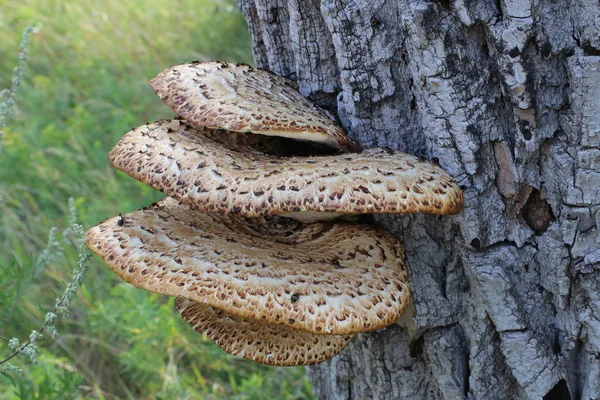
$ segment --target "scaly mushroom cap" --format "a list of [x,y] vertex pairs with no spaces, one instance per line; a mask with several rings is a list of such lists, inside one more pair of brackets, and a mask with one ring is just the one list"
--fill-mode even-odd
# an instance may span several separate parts
[[285,218],[251,219],[197,211],[168,198],[148,208],[108,220],[88,231],[88,247],[97,254],[124,280],[148,291],[198,301],[237,316],[275,324],[282,324],[312,333],[344,335],[378,329],[393,323],[402,313],[409,299],[409,290],[403,246],[390,234],[370,226],[346,223],[317,223],[306,225]]
[[226,312],[201,303],[184,298],[177,298],[175,304],[178,311],[182,316],[197,332],[205,335],[226,352],[260,363],[277,366],[289,366],[310,365],[322,362],[334,356],[343,350],[355,335],[321,335],[300,331],[290,327],[278,324],[267,324],[257,321],[234,316]]
[[160,98],[180,116],[198,128],[221,128],[234,131],[285,137],[300,140],[318,142],[340,150],[360,151],[360,146],[347,137],[343,129],[321,109],[302,96],[297,90],[294,82],[266,71],[258,70],[247,65],[216,62],[199,63],[195,62],[169,68],[151,80],[150,85]]
[[415,213],[453,214],[460,211],[463,201],[462,192],[449,175],[436,165],[404,153],[378,149],[367,149],[363,153],[308,157],[275,157],[261,153],[235,141],[241,134],[232,135],[207,129],[197,130],[181,120],[157,122],[142,126],[126,134],[109,154],[109,158],[116,168],[180,201],[203,211],[236,214],[252,217],[273,214],[294,213],[308,211],[357,214],[362,213]]

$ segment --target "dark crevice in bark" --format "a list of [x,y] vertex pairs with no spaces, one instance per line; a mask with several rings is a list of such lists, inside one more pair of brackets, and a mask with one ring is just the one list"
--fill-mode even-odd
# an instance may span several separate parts
[[526,223],[534,232],[538,236],[546,232],[549,227],[551,222],[555,219],[551,209],[547,201],[542,197],[542,193],[538,189],[533,189],[520,211],[520,215]]
[[600,49],[594,47],[589,44],[589,42],[584,42],[581,46],[586,56],[600,56]]
[[551,391],[546,394],[543,398],[543,400],[571,400],[571,395],[568,387],[566,382],[563,378],[553,387]]
[[423,336],[419,336],[416,340],[411,341],[410,346],[410,352],[409,354],[411,358],[419,358],[423,355],[424,347],[424,338]]

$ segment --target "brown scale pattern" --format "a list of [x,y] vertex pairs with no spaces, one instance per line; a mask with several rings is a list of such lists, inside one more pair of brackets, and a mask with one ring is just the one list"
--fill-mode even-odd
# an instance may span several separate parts
[[348,223],[316,223],[307,225],[288,219],[276,217],[253,219],[196,211],[170,197],[148,208],[108,220],[88,231],[88,247],[124,280],[138,287],[152,292],[194,300],[222,310],[233,315],[274,324],[281,324],[312,333],[343,335],[375,330],[390,325],[401,315],[409,300],[409,287],[403,246],[391,234],[370,226]]
[[462,191],[448,174],[439,167],[420,158],[396,151],[380,149],[370,149],[358,154],[348,154],[284,158],[267,155],[236,142],[246,134],[238,133],[231,136],[225,132],[206,129],[198,130],[180,120],[154,122],[127,133],[109,154],[109,158],[116,168],[166,194],[205,212],[217,212],[255,217],[265,215],[310,211],[357,214],[362,213],[416,213],[453,214],[459,212],[463,203]]
[[182,316],[197,332],[205,335],[226,352],[260,363],[277,366],[287,366],[310,365],[322,362],[334,356],[343,350],[355,335],[320,335],[297,330],[288,326],[277,324],[267,324],[257,321],[234,316],[226,312],[201,303],[184,298],[177,298],[175,304],[178,311]]
[[198,63],[194,62],[169,68],[151,80],[150,85],[160,98],[180,116],[199,128],[221,128],[233,131],[288,137],[293,139],[319,142],[343,151],[360,151],[360,146],[347,137],[343,129],[322,110],[301,95],[292,81],[265,71],[255,69],[248,65],[217,62]]

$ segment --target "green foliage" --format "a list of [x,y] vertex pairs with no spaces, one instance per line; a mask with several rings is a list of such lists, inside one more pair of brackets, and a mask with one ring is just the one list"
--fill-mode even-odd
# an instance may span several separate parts
[[1,155],[4,135],[2,130],[12,118],[12,111],[14,106],[17,93],[21,82],[24,76],[24,71],[29,49],[29,42],[30,36],[33,30],[33,26],[29,25],[24,30],[21,38],[19,50],[19,58],[17,66],[13,69],[13,73],[11,85],[9,89],[5,89],[0,92],[0,153]]
[[[147,80],[168,66],[193,59],[250,62],[250,43],[245,25],[232,0],[91,1],[0,0],[0,54],[5,54],[0,65],[0,87],[13,88],[13,69],[19,53],[19,34],[33,20],[40,31],[32,37],[29,61],[15,105],[9,105],[15,120],[5,128],[0,165],[0,338],[17,338],[25,343],[33,330],[39,331],[46,323],[61,332],[53,342],[51,328],[38,343],[37,367],[21,356],[10,361],[24,370],[22,374],[6,373],[0,376],[0,399],[76,399],[85,398],[174,399],[197,398],[214,399],[311,398],[310,387],[302,368],[270,368],[228,355],[196,333],[174,312],[172,299],[150,294],[122,282],[94,256],[89,262],[89,270],[66,319],[49,315],[64,292],[73,294],[73,273],[81,268],[82,262],[73,217],[76,208],[80,222],[87,228],[108,217],[140,208],[160,198],[160,194],[113,169],[105,158],[109,150],[127,130],[146,122],[174,115],[147,86]],[[12,354],[7,341],[0,343],[0,360]],[[64,236],[59,230],[51,230],[53,226],[66,227]]]

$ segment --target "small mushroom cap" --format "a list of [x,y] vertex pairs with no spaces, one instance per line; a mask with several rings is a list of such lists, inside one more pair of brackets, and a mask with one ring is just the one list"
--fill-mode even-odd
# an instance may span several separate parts
[[347,223],[317,223],[305,225],[286,218],[252,219],[196,211],[168,197],[149,208],[128,214],[110,219],[88,231],[87,246],[125,281],[151,292],[198,301],[237,316],[277,324],[283,324],[312,333],[343,335],[378,329],[392,324],[402,313],[409,299],[409,289],[403,247],[391,234],[371,226]]
[[360,146],[347,137],[343,129],[321,109],[302,96],[297,90],[294,82],[266,71],[259,70],[247,65],[216,62],[199,63],[195,62],[169,68],[151,80],[150,85],[160,98],[180,116],[198,128],[221,128],[234,131],[285,137],[300,140],[319,142],[340,150],[360,151]]
[[260,363],[277,366],[289,366],[310,365],[323,362],[341,352],[354,337],[354,335],[321,335],[300,331],[288,326],[277,324],[268,324],[257,321],[235,316],[207,305],[184,298],[177,298],[175,304],[178,311],[182,316],[197,332],[205,335],[226,352],[235,355]]
[[273,214],[294,213],[308,211],[355,214],[366,213],[410,213],[419,212],[439,214],[453,214],[459,212],[463,203],[462,191],[447,173],[436,165],[405,153],[380,149],[369,149],[359,154],[347,154],[307,157],[290,157],[284,158],[267,155],[239,143],[236,138],[244,134],[231,135],[207,129],[198,130],[179,120],[157,122],[142,126],[126,134],[109,154],[109,158],[116,168],[166,194],[203,211],[236,214],[252,217]]

